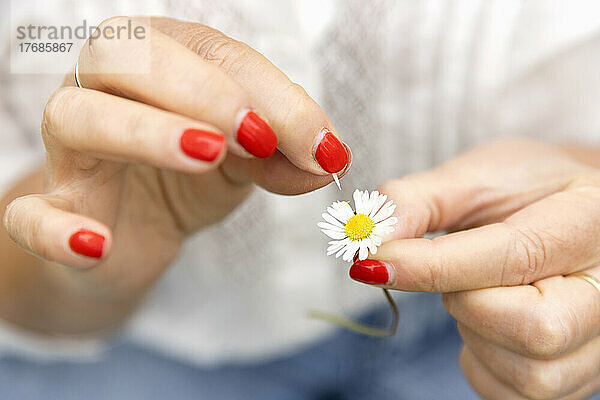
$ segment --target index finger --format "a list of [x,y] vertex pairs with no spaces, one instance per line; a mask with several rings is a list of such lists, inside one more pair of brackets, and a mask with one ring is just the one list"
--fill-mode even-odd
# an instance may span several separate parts
[[245,90],[276,132],[278,137],[278,149],[293,164],[302,170],[321,175],[332,173],[343,173],[349,166],[350,149],[341,140],[331,121],[323,110],[306,92],[301,86],[293,82],[264,56],[244,43],[233,39],[216,30],[198,23],[178,21],[168,18],[152,18],[152,26],[172,37],[192,50],[206,61],[219,67]]
[[[366,283],[379,284],[388,288],[413,291],[450,292],[500,286],[510,286],[527,284],[546,277],[582,270],[600,263],[600,247],[596,244],[600,226],[600,190],[585,186],[554,194],[525,208],[510,217],[503,222],[437,237],[433,239],[412,239],[392,241],[384,244],[378,249],[376,260],[359,261],[351,267],[351,276]],[[377,281],[368,281],[370,276],[377,277]]]
[[253,111],[255,107],[250,97],[243,88],[216,66],[206,62],[167,35],[137,20],[124,17],[113,17],[101,23],[99,29],[103,31],[111,30],[115,32],[128,23],[133,25],[134,29],[143,28],[147,35],[136,40],[121,36],[110,38],[103,35],[89,38],[81,52],[78,61],[78,78],[83,87],[124,97],[216,126],[225,134],[231,150],[236,154],[264,158],[269,156],[276,150],[277,136],[268,124]]

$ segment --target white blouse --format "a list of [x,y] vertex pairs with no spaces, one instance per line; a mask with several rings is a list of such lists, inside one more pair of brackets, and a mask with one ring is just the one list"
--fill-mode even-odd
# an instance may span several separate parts
[[[600,4],[593,1],[507,1],[383,0],[374,2],[321,0],[285,1],[181,0],[88,2],[68,2],[69,13],[96,23],[112,15],[162,14],[205,23],[248,43],[268,57],[321,104],[355,154],[352,171],[342,180],[343,192],[331,187],[293,198],[278,196],[259,190],[224,221],[191,237],[180,255],[124,329],[131,340],[206,367],[225,362],[254,361],[275,357],[332,334],[332,326],[305,318],[306,311],[313,308],[357,316],[383,300],[380,291],[351,281],[347,276],[348,264],[325,256],[326,240],[315,226],[324,207],[334,199],[350,199],[354,188],[373,189],[384,180],[430,167],[479,142],[501,134],[526,134],[543,139],[600,143],[600,58],[599,53]],[[59,86],[63,76],[11,73],[9,63],[10,44],[3,43],[0,82],[0,192],[23,174],[42,163],[43,153],[39,138],[39,123],[45,99]],[[42,357],[95,356],[101,344],[92,342],[50,341],[19,331],[4,323],[0,333],[0,350]],[[2,25],[3,38],[13,34],[11,25],[64,12],[57,2],[38,2],[35,15]],[[419,325],[433,324],[441,315],[424,308]],[[410,294],[396,293],[399,301]]]

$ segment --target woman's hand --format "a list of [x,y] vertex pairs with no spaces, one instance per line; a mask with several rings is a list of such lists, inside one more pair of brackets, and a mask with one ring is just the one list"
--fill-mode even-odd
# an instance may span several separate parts
[[[73,72],[68,75],[64,86],[52,96],[46,105],[42,125],[42,133],[47,151],[44,193],[18,198],[8,206],[4,221],[9,236],[27,251],[48,261],[73,268],[50,268],[54,280],[68,281],[56,291],[74,290],[93,299],[135,299],[160,275],[176,256],[184,238],[202,227],[221,219],[246,197],[255,183],[273,192],[295,194],[313,190],[332,182],[331,172],[345,173],[349,164],[349,150],[332,134],[323,134],[323,128],[335,132],[331,122],[317,104],[302,89],[253,49],[206,26],[164,18],[138,19],[116,17],[103,22],[98,30],[110,34],[87,40],[79,56],[78,75],[82,88],[76,87]],[[130,30],[143,29],[144,40],[115,35],[130,24]],[[61,331],[60,325],[47,330]]]
[[[465,343],[460,363],[468,379],[476,390],[486,399],[551,399],[558,398],[581,399],[600,389],[600,292],[585,280],[564,275],[582,270],[600,279],[600,171],[579,161],[561,148],[527,140],[516,139],[497,142],[471,151],[431,171],[388,182],[380,188],[398,204],[399,226],[392,239],[384,244],[371,259],[354,263],[350,272],[353,279],[398,290],[443,292],[445,306],[456,319]],[[431,240],[418,238],[427,232],[461,230]]]

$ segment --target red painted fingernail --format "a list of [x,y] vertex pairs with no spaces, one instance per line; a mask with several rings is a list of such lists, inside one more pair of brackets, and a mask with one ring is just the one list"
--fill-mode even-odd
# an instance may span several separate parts
[[237,132],[237,140],[239,144],[251,154],[259,158],[264,158],[268,157],[274,153],[277,147],[278,142],[277,137],[271,127],[255,113],[251,111],[248,111],[243,118],[239,125]]
[[321,167],[328,173],[336,173],[342,171],[346,166],[348,162],[348,154],[344,145],[334,134],[329,131],[326,131],[316,147],[315,154],[315,158]]
[[210,162],[214,161],[224,149],[225,141],[225,137],[214,132],[206,131],[195,129],[187,129],[182,135],[180,139],[180,147],[185,154],[195,159]]
[[367,260],[358,261],[353,264],[349,272],[351,278],[360,282],[369,284],[384,285],[390,281],[390,273],[391,269],[384,263],[378,260],[366,259]]
[[69,243],[71,249],[75,252],[86,257],[97,258],[101,258],[102,256],[105,239],[104,236],[98,234],[90,231],[82,230],[71,236]]

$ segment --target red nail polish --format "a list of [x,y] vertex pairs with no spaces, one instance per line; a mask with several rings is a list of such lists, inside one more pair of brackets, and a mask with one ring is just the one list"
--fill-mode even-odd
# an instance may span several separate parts
[[388,269],[385,264],[377,260],[367,259],[366,260],[358,261],[353,264],[349,272],[351,278],[360,282],[369,284],[384,285],[389,282],[389,274]]
[[335,173],[339,172],[345,168],[348,162],[348,155],[345,147],[341,141],[331,132],[327,132],[320,141],[315,152],[315,158],[321,167],[328,173]]
[[278,142],[277,137],[271,127],[255,113],[249,110],[246,114],[240,124],[237,133],[237,140],[241,146],[254,156],[260,158],[264,158],[268,157],[274,153],[277,147]]
[[103,236],[90,231],[82,230],[71,236],[69,243],[71,249],[75,252],[86,257],[97,258],[101,258],[102,256],[105,239]]
[[182,135],[180,141],[180,147],[185,154],[193,158],[204,161],[211,162],[215,160],[223,150],[225,143],[225,139],[222,135],[212,132],[195,129],[187,129]]

